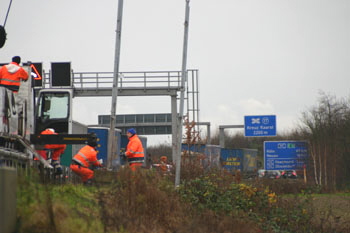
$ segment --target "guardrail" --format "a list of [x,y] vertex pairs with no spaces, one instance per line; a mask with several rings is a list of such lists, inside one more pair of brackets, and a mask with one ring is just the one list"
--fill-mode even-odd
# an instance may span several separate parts
[[[133,89],[131,88],[140,89],[149,89],[153,88],[164,89],[173,89],[175,88],[179,90],[181,89],[181,83],[182,71],[141,71],[139,72],[120,72],[118,80],[118,87],[122,89]],[[100,88],[112,88],[113,86],[114,72],[72,72],[72,84],[73,88],[81,89],[88,88],[93,88],[98,90]],[[43,86],[46,88],[51,87],[50,78],[50,73],[45,73],[44,78]],[[197,72],[197,70],[188,70],[187,73]]]
[[[66,177],[71,177],[70,172],[67,168],[63,169],[64,173],[59,176],[55,175],[55,171],[50,163],[39,155],[37,153],[31,146],[29,142],[25,141],[21,136],[15,135],[11,135],[0,133],[0,168],[12,168],[16,170],[20,169],[22,170],[26,170],[26,173],[28,173],[30,168],[32,167],[40,170],[40,175],[43,181],[47,182],[58,181],[61,183],[66,180]],[[38,160],[34,160],[35,157]]]

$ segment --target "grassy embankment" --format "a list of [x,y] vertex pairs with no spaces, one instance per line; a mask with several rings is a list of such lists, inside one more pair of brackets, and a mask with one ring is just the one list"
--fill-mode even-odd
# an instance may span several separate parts
[[301,181],[295,181],[291,184],[285,180],[276,181],[268,180],[262,182],[256,180],[241,184],[237,184],[232,176],[217,172],[192,176],[183,175],[183,184],[178,190],[174,189],[173,175],[164,176],[154,171],[143,171],[133,175],[127,170],[116,173],[96,173],[97,183],[93,186],[84,186],[80,184],[50,185],[44,185],[37,181],[35,177],[20,179],[18,191],[17,212],[18,217],[17,232],[36,233],[42,232],[71,233],[79,232],[90,233],[109,232],[114,233],[131,232],[258,232],[348,232],[350,219],[349,208],[350,194],[312,194],[315,189],[308,187]]

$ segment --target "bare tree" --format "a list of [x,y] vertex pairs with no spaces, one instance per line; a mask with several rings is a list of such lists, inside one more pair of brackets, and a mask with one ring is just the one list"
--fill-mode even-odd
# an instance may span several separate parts
[[349,128],[350,122],[350,100],[346,101],[343,99],[339,100],[332,96],[321,93],[318,105],[303,113],[302,120],[304,127],[302,127],[302,134],[309,140],[309,150],[311,158],[310,165],[313,169],[314,180],[316,184],[324,186],[327,189],[335,190],[339,184],[342,185],[340,181],[344,180],[343,177],[349,173],[345,168],[350,166],[346,157],[350,156],[349,152],[350,142]]

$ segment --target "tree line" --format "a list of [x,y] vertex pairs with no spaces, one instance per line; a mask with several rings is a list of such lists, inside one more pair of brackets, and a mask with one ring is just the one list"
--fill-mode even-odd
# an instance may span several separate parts
[[[308,151],[309,157],[307,162],[306,160],[308,183],[317,185],[328,191],[334,191],[350,187],[350,98],[340,98],[321,92],[317,103],[301,113],[300,121],[294,128],[288,132],[279,132],[276,137],[245,137],[241,131],[234,134],[225,133],[225,147],[230,149],[237,148],[246,148],[257,149],[261,168],[263,165],[263,141],[303,140],[308,142]],[[153,154],[157,154],[158,148],[163,154],[171,152],[171,145],[161,145],[150,148]],[[210,144],[219,145],[219,132],[215,132]]]

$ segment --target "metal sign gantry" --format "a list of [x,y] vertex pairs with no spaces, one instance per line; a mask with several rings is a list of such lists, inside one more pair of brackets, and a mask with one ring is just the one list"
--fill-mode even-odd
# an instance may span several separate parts
[[[181,90],[181,71],[140,71],[136,72],[119,72],[118,87],[118,96],[171,96],[171,125],[172,129],[178,129],[178,121],[177,123],[179,104],[179,93]],[[71,69],[69,81],[65,81],[70,86],[58,86],[54,85],[53,79],[63,77],[53,77],[51,70],[48,72],[43,71],[43,79],[40,85],[34,86],[37,91],[43,88],[72,88],[75,97],[111,97],[113,84],[113,72],[73,72]],[[199,122],[199,92],[198,87],[199,81],[198,70],[190,68],[187,72],[187,78],[184,85],[185,95],[184,113],[187,115],[190,122]],[[176,130],[172,130],[172,145],[178,144]],[[173,146],[173,161],[175,161],[175,150]]]

